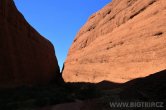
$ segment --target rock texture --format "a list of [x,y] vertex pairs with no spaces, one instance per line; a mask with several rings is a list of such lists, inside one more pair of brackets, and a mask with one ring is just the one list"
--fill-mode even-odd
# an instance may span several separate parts
[[166,68],[166,30],[166,0],[114,0],[102,9],[91,16],[86,24],[82,28],[78,33],[69,51],[68,56],[64,64],[63,77],[66,82],[99,82],[103,80],[106,80],[114,82],[124,82],[140,77],[144,77],[156,72],[162,70]]
[[19,11],[17,9],[14,4],[13,0],[0,0],[0,86],[5,86],[5,87],[9,86],[28,85],[41,84],[45,84],[53,80],[58,76],[59,76],[59,68],[55,54],[53,45],[46,39],[43,37],[30,26]]

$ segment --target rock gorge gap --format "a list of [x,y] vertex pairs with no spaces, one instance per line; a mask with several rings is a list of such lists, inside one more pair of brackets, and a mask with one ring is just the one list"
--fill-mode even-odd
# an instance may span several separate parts
[[[64,64],[63,77],[66,83],[62,81],[62,77],[60,73],[57,59],[52,44],[32,28],[26,21],[22,15],[17,9],[12,0],[0,0],[0,109],[5,110],[25,110],[29,109],[36,110],[68,110],[69,108],[73,110],[105,110],[112,109],[109,105],[110,102],[137,101],[155,101],[166,102],[166,69],[166,61],[165,57],[166,53],[165,41],[166,23],[166,0],[114,0],[98,12],[92,15],[77,35],[71,47],[66,61]],[[75,83],[67,83],[67,82],[73,82]],[[135,108],[130,109],[134,110]]]

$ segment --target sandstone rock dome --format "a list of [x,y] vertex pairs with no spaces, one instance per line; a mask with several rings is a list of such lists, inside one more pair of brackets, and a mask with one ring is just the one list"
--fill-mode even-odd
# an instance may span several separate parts
[[105,80],[116,82],[124,82],[140,77],[144,77],[161,70],[166,69],[166,20],[166,0],[114,0],[102,9],[92,15],[78,33],[70,49],[66,60],[64,64],[63,77],[66,82],[99,82]]
[[51,81],[56,79],[59,75],[60,73],[58,63],[55,55],[54,48],[50,41],[49,41],[40,35],[35,29],[30,26],[24,18],[22,14],[18,11],[14,4],[13,0],[0,0],[0,86],[6,86],[4,87],[11,86],[28,85],[41,84],[45,84]]

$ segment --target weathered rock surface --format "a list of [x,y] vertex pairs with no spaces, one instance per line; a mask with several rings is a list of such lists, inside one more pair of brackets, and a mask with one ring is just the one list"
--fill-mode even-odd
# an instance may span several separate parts
[[55,79],[59,76],[59,72],[60,74],[59,68],[55,54],[53,45],[46,39],[43,37],[30,26],[19,11],[17,9],[14,4],[13,0],[0,0],[0,86],[9,86],[28,85],[41,84],[45,84]]
[[63,77],[66,82],[99,82],[105,80],[116,82],[125,82],[135,78],[148,76],[148,75],[164,69],[166,68],[166,30],[166,0],[114,0],[102,9],[91,16],[86,24],[82,28],[78,33],[69,51],[68,56],[64,64]]

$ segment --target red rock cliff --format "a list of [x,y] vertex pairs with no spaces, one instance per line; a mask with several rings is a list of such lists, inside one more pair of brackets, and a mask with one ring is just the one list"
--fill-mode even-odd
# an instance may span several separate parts
[[148,75],[156,72],[166,68],[166,19],[166,0],[114,0],[99,11],[92,15],[78,33],[69,51],[68,56],[64,65],[63,76],[64,80],[68,82],[99,82],[103,80],[107,80],[115,82],[123,82],[140,77],[144,77]]
[[13,1],[14,0],[0,0],[0,86],[7,86],[24,85],[45,84],[51,81],[56,79],[59,75],[59,68],[55,54],[53,45],[46,39],[43,37],[30,26],[19,11],[17,10]]

